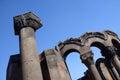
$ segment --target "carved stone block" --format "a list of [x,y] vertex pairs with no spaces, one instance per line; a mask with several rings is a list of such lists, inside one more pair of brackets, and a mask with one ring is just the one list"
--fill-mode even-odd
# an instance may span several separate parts
[[19,35],[20,29],[26,27],[31,27],[35,30],[36,30],[42,26],[41,20],[35,15],[31,12],[30,12],[20,15],[14,17],[14,27],[15,35]]

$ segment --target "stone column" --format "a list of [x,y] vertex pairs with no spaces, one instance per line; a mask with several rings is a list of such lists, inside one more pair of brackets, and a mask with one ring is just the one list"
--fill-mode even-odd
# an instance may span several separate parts
[[113,80],[113,79],[110,73],[109,72],[108,67],[107,67],[105,62],[106,62],[104,58],[99,58],[98,60],[97,58],[96,65],[97,69],[101,76],[103,80]]
[[117,80],[120,80],[120,77],[117,71],[113,65],[114,64],[112,64],[109,62],[110,63],[109,66],[113,73],[113,74]]
[[116,54],[116,48],[113,46],[108,46],[104,48],[101,52],[104,57],[105,55],[105,57],[108,61],[112,62],[112,63],[118,72],[120,77],[120,62],[117,55]]
[[82,54],[81,55],[81,59],[83,63],[87,66],[89,70],[92,74],[94,78],[94,80],[102,80],[100,74],[99,74],[97,69],[94,63],[93,56],[93,54],[90,50],[89,52]]
[[36,44],[34,32],[39,28],[42,26],[41,22],[38,17],[33,14],[34,13],[28,12],[30,13],[27,13],[17,16],[14,17],[14,25],[15,35],[19,35],[20,49],[21,58],[22,66],[22,75],[23,79],[21,80],[43,80],[41,71],[40,62],[38,55]]

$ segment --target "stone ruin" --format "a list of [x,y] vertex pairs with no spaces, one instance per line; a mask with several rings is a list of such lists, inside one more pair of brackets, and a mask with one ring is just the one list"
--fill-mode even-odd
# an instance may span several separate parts
[[[20,49],[20,54],[15,55],[11,55],[10,58],[8,65],[7,72],[6,80],[71,80],[71,79],[65,60],[67,55],[72,52],[77,52],[80,54],[80,58],[84,66],[85,64],[88,70],[86,71],[85,72],[83,77],[77,80],[120,80],[120,41],[118,37],[118,35],[111,31],[107,30],[106,30],[102,32],[87,32],[80,37],[78,38],[70,38],[63,42],[59,42],[59,44],[52,49],[46,50],[45,50],[40,54],[38,55],[34,33],[38,29],[42,26],[41,21],[38,17],[31,12],[30,12],[20,15],[14,17],[14,27],[15,35],[18,35],[19,37]],[[90,47],[94,46],[100,49],[103,57],[98,58],[96,62],[94,60],[94,54],[90,48]]]

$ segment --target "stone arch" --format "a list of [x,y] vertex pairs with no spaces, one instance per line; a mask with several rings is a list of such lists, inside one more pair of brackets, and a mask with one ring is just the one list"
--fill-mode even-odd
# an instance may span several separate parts
[[[105,34],[105,32],[99,33],[101,32],[88,32],[86,33],[80,37],[82,45],[83,44],[84,44],[84,48],[88,47],[87,49],[90,49],[87,51],[92,51],[91,48],[92,47],[96,47],[101,50],[107,46],[106,43],[108,39],[108,35]],[[81,52],[84,53],[84,51]],[[85,50],[86,49],[84,49],[84,50]]]
[[81,43],[79,39],[80,38],[71,38],[63,42],[60,42],[58,45],[61,55],[65,60],[67,56],[67,55],[72,52],[78,52],[80,54]]
[[[108,46],[109,47],[110,45],[110,47],[114,46],[118,49],[116,50],[119,50],[119,51],[116,52],[120,52],[120,50],[119,46],[120,48],[120,42],[118,37],[117,34],[114,33],[114,32],[107,30],[103,31],[102,33],[98,32],[88,32],[84,34],[80,37],[81,43],[82,44],[85,46],[90,47],[92,47],[93,46],[98,48],[102,51],[106,50]],[[88,49],[90,49],[89,47]],[[119,55],[120,57],[120,54]]]
[[88,32],[86,33],[80,37],[82,44],[86,45],[84,46],[89,46],[89,47],[93,44],[91,43],[98,42],[104,44],[104,40],[105,42],[107,40],[107,36],[103,33],[97,32]]
[[[101,33],[99,32],[88,32],[81,36],[82,37],[76,38],[71,38],[63,42],[61,42],[58,44],[59,52],[63,59],[65,60],[67,55],[72,52],[78,52],[80,55],[80,59],[81,57],[82,63],[84,63],[86,65],[89,70],[90,71],[91,71],[95,79],[100,80],[101,80],[101,77],[98,72],[94,63],[93,54],[90,48],[91,47],[93,46],[99,48],[101,51],[103,57],[104,55],[106,59],[107,56],[107,59],[112,59],[110,58],[116,54],[114,54],[115,52],[114,53],[115,48],[114,47],[118,40],[118,36],[114,33],[108,30],[105,31]],[[119,70],[119,66],[115,64],[119,63],[117,62],[114,64],[117,66],[117,70]],[[110,57],[109,55],[110,53]],[[116,59],[116,56],[115,57]]]
[[[57,52],[58,50],[61,55],[66,65],[67,71],[68,69],[69,74],[71,77],[72,79],[72,75],[70,75],[69,65],[68,67],[66,60],[66,59],[69,54],[74,54],[71,52],[78,52],[76,53],[80,54],[80,49],[82,45],[80,39],[78,38],[72,38],[68,39],[66,41],[62,42],[59,43],[57,47],[56,45]],[[78,56],[79,56],[79,55],[78,54]],[[83,66],[84,66],[84,65],[83,64]]]
[[58,45],[60,49],[61,53],[62,56],[65,57],[71,52],[75,52],[73,51],[80,53],[84,52],[83,51],[82,49],[87,47],[87,49],[91,49],[88,47],[94,46],[99,48],[100,49],[105,48],[103,47],[109,46],[109,43],[112,44],[111,40],[114,39],[116,40],[117,39],[117,35],[111,31],[107,30],[101,33],[99,32],[88,32],[84,34],[79,38],[71,38],[63,42],[60,42]]
[[[88,47],[93,46],[94,46],[94,43],[100,43],[104,45],[105,46],[113,45],[112,44],[112,39],[113,39],[119,42],[119,38],[118,38],[117,34],[114,33],[114,32],[107,30],[106,30],[102,32],[88,32],[84,34],[80,37],[81,43],[85,45],[86,46],[90,46]],[[100,49],[99,45],[96,46],[95,44],[96,48],[98,46]]]

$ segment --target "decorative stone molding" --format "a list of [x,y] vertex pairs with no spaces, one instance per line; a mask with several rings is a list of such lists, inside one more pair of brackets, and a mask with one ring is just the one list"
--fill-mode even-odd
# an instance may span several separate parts
[[106,30],[102,33],[106,33],[104,34],[108,35],[118,38],[118,35],[115,33],[109,30]]
[[87,66],[89,66],[93,64],[94,64],[93,55],[93,54],[90,50],[89,52],[82,54],[80,57],[82,61],[82,63],[83,63]]
[[36,30],[42,26],[41,20],[35,15],[31,12],[30,12],[17,16],[14,17],[14,25],[15,35],[19,35],[20,29],[26,27],[31,27],[35,30]]

